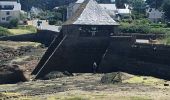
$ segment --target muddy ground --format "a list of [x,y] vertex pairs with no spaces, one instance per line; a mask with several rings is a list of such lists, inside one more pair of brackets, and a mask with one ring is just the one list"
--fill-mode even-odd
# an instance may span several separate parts
[[36,80],[32,81],[30,80],[33,76],[30,75],[32,71],[35,67],[40,59],[47,48],[44,48],[41,44],[37,43],[23,42],[11,42],[13,41],[4,42],[0,41],[0,66],[7,65],[17,65],[24,75],[29,81],[25,82],[21,82],[14,84],[6,84],[0,85],[0,99],[23,100],[169,100],[170,96],[170,81],[159,79],[153,77],[145,76],[139,76],[123,73],[125,77],[123,78],[122,83],[109,84],[101,83],[101,79],[104,74],[89,74],[91,73],[83,74],[74,74],[74,76],[70,76],[59,78],[48,80]]

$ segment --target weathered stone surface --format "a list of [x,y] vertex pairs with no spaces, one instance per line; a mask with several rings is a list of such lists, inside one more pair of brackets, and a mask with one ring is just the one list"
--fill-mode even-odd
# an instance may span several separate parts
[[73,75],[66,71],[64,72],[54,71],[53,71],[51,72],[46,75],[45,75],[43,79],[46,80],[58,78],[69,76],[71,76]]
[[131,77],[126,74],[122,72],[115,72],[111,73],[108,73],[104,75],[101,79],[101,83],[108,84],[121,83],[122,83],[122,81],[129,78],[129,77]]

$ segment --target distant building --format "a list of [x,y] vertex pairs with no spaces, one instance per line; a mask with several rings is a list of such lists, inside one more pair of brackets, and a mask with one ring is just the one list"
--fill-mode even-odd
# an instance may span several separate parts
[[125,4],[125,8],[123,9],[117,9],[117,11],[118,17],[123,18],[129,18],[131,15],[131,10],[129,6],[130,5]]
[[148,17],[149,20],[156,23],[163,20],[164,14],[164,12],[154,8],[151,8],[147,9],[146,13]]
[[[131,11],[128,7],[130,6],[126,5],[125,4],[125,9],[117,9],[115,2],[115,0],[109,0],[106,2],[102,2],[99,0],[95,0],[98,1],[99,4],[102,8],[104,10],[114,19],[117,20],[118,16],[117,16],[118,14],[120,18],[120,16],[124,18],[125,17],[129,17],[130,14],[131,16]],[[76,14],[75,13],[78,8],[85,0],[77,0],[77,2],[73,3],[70,4],[67,9],[67,19],[68,19],[72,16],[74,15],[72,14]]]
[[19,1],[18,0],[14,0],[8,1],[10,0],[3,0],[5,1],[0,1],[0,23],[7,23],[11,22],[9,21],[16,18],[19,19],[20,19],[21,7],[21,5]]

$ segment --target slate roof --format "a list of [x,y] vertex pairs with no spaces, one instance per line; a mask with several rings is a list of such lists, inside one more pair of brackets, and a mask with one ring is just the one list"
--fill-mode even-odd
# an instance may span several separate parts
[[86,0],[77,0],[76,3],[82,3]]
[[103,10],[101,6],[94,0],[85,0],[80,6],[74,15],[63,24],[64,25],[74,24],[77,25],[120,25],[110,17],[105,10]]

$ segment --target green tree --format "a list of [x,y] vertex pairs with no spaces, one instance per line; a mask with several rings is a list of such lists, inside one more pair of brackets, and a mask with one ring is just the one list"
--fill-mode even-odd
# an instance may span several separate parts
[[17,27],[19,23],[19,21],[16,17],[14,20],[13,18],[10,22],[10,28]]
[[170,0],[164,0],[163,5],[162,3],[162,8],[165,13],[165,18],[169,20],[170,20]]
[[115,1],[117,8],[124,8],[124,4],[127,3],[127,0],[115,0]]
[[131,5],[133,8],[133,12],[132,10],[133,16],[132,17],[137,19],[142,18],[144,17],[145,13],[146,4],[144,0],[127,0],[127,3]]
[[150,7],[159,9],[164,1],[165,0],[146,0],[146,2]]

